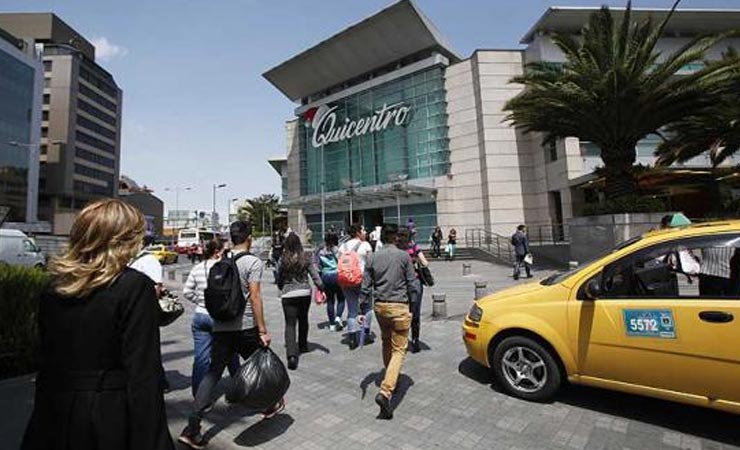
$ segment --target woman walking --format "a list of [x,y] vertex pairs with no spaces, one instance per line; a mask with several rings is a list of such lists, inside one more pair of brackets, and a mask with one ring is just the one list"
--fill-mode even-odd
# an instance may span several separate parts
[[338,273],[337,269],[338,259],[338,236],[334,233],[326,233],[324,246],[315,253],[314,262],[323,284],[323,289],[326,299],[327,314],[329,323],[329,330],[333,332],[343,330],[342,317],[345,307],[345,299],[342,291],[338,284],[337,277]]
[[[277,284],[281,294],[281,299],[285,320],[285,341],[288,365],[288,369],[295,370],[298,366],[298,354],[308,352],[308,314],[311,298],[311,287],[309,283],[309,275],[317,288],[323,290],[323,285],[316,268],[312,263],[309,256],[304,251],[299,238],[296,234],[292,233],[284,240],[283,253],[277,267]],[[296,323],[298,327],[298,335],[296,344]]]
[[457,232],[453,227],[448,234],[447,255],[447,259],[451,261],[454,259],[456,248]]
[[428,262],[420,246],[412,240],[411,231],[407,228],[401,228],[398,234],[398,248],[406,251],[409,255],[416,270],[415,288],[409,300],[409,304],[412,315],[411,328],[411,338],[409,344],[412,353],[416,353],[420,351],[420,344],[419,340],[420,334],[420,325],[421,307],[423,296],[423,284],[420,276],[418,272],[418,265],[427,266]]
[[[204,292],[207,286],[207,281],[210,270],[222,256],[224,245],[220,240],[214,239],[206,243],[204,253],[205,260],[194,266],[189,274],[183,290],[183,297],[196,305],[191,326],[194,348],[194,357],[192,370],[191,387],[194,397],[201,382],[207,373],[210,365],[211,348],[213,339],[213,320],[206,309]],[[239,364],[238,356],[235,355],[228,367],[230,375],[234,376],[238,372]]]
[[441,252],[441,245],[443,238],[443,234],[441,228],[438,226],[436,226],[431,236],[432,244],[433,247],[432,252],[432,256],[439,259]]
[[[372,313],[372,305],[368,304],[365,306],[366,310],[360,311],[359,299],[360,295],[360,285],[352,287],[347,287],[343,288],[343,292],[348,310],[347,323],[349,343],[349,348],[352,350],[358,347],[361,342],[361,333],[365,338],[365,343],[372,343],[374,340],[370,332]],[[339,253],[340,255],[351,252],[355,252],[359,258],[360,268],[363,273],[365,268],[368,254],[372,254],[372,249],[370,245],[366,240],[366,233],[362,226],[358,224],[351,224],[349,231],[350,239],[345,242],[340,246]],[[359,313],[365,316],[365,320],[363,324],[358,324],[356,319]]]
[[23,439],[22,450],[73,449],[77,450],[174,449],[168,429],[161,383],[161,359],[158,320],[159,310],[153,282],[145,275],[126,266],[140,250],[146,223],[141,213],[130,205],[115,199],[105,199],[94,202],[82,210],[71,228],[69,250],[48,265],[53,281],[48,291],[41,296],[38,315],[41,366],[37,377],[34,409]]

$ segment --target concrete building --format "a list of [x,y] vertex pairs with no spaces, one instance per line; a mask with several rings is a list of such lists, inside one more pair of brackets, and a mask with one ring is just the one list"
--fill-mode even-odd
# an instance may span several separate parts
[[43,80],[43,65],[32,44],[17,37],[0,28],[0,208],[5,211],[0,213],[0,223],[7,222],[14,223],[14,227],[27,229],[36,225],[39,175],[38,143],[41,130],[41,111]]
[[147,222],[147,236],[156,237],[163,236],[164,232],[164,204],[162,200],[153,194],[153,191],[145,186],[140,186],[131,178],[124,175],[119,180],[117,192],[118,197],[123,201],[137,208],[144,216]]
[[43,103],[40,146],[41,174],[40,178],[39,219],[52,222],[54,234],[67,234],[77,211],[92,199],[105,196],[116,196],[120,162],[120,142],[122,93],[112,75],[95,62],[95,49],[93,45],[58,17],[50,13],[0,14],[0,27],[25,40],[32,42],[43,56],[44,77],[43,84]]
[[[524,135],[504,120],[503,105],[523,88],[508,81],[522,73],[527,62],[542,60],[557,63],[565,59],[549,38],[553,31],[578,32],[596,8],[549,8],[520,41],[521,49],[477,49],[468,58],[457,54],[413,1],[401,0],[267,71],[263,76],[297,105],[292,118],[286,122],[286,157],[268,161],[284,180],[284,203],[289,209],[289,226],[302,233],[309,226],[315,235],[327,227],[344,228],[351,221],[371,226],[383,222],[404,222],[413,217],[424,241],[436,224],[446,232],[454,227],[462,237],[469,230],[481,229],[507,235],[521,222],[550,229],[578,214],[584,202],[596,193],[593,187],[599,181],[593,170],[601,163],[598,148],[572,137],[543,148],[541,135]],[[686,10],[675,13],[660,44],[661,51],[676,48],[697,32],[716,32],[740,28],[740,11]],[[652,163],[655,140],[648,139],[637,145],[638,163]],[[716,59],[729,44],[737,48],[740,41],[730,40],[713,49],[709,56]],[[638,20],[649,14],[660,20],[666,10],[635,10]],[[705,204],[702,189],[694,189],[691,205],[699,208]],[[698,158],[680,168],[709,167],[707,158]],[[670,185],[659,195],[672,195]],[[699,67],[685,67],[688,74]]]

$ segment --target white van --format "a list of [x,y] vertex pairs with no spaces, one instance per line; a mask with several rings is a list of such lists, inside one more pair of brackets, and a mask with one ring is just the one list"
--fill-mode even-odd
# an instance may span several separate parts
[[19,265],[29,267],[44,267],[46,263],[46,257],[36,245],[34,241],[21,231],[9,229],[0,229],[0,264],[4,263],[12,265]]

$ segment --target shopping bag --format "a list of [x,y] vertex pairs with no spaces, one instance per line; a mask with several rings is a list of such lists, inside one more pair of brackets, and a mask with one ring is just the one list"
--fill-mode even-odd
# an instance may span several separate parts
[[159,326],[164,327],[170,325],[184,313],[185,308],[178,300],[177,296],[167,291],[164,296],[159,301],[160,312],[159,313]]
[[242,404],[251,409],[258,411],[263,411],[272,407],[282,399],[290,385],[290,379],[285,366],[278,356],[268,347],[261,347],[252,354],[241,367],[238,374],[234,377],[232,389],[228,397],[229,402]]
[[524,258],[523,260],[526,264],[531,265],[533,264],[533,256],[531,253],[527,253]]

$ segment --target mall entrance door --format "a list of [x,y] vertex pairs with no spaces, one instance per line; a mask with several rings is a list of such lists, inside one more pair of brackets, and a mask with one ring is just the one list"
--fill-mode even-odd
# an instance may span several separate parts
[[372,209],[357,211],[355,213],[355,219],[360,221],[360,223],[364,225],[365,229],[369,232],[373,230],[375,226],[379,226],[383,224],[383,211],[382,207],[377,209]]

